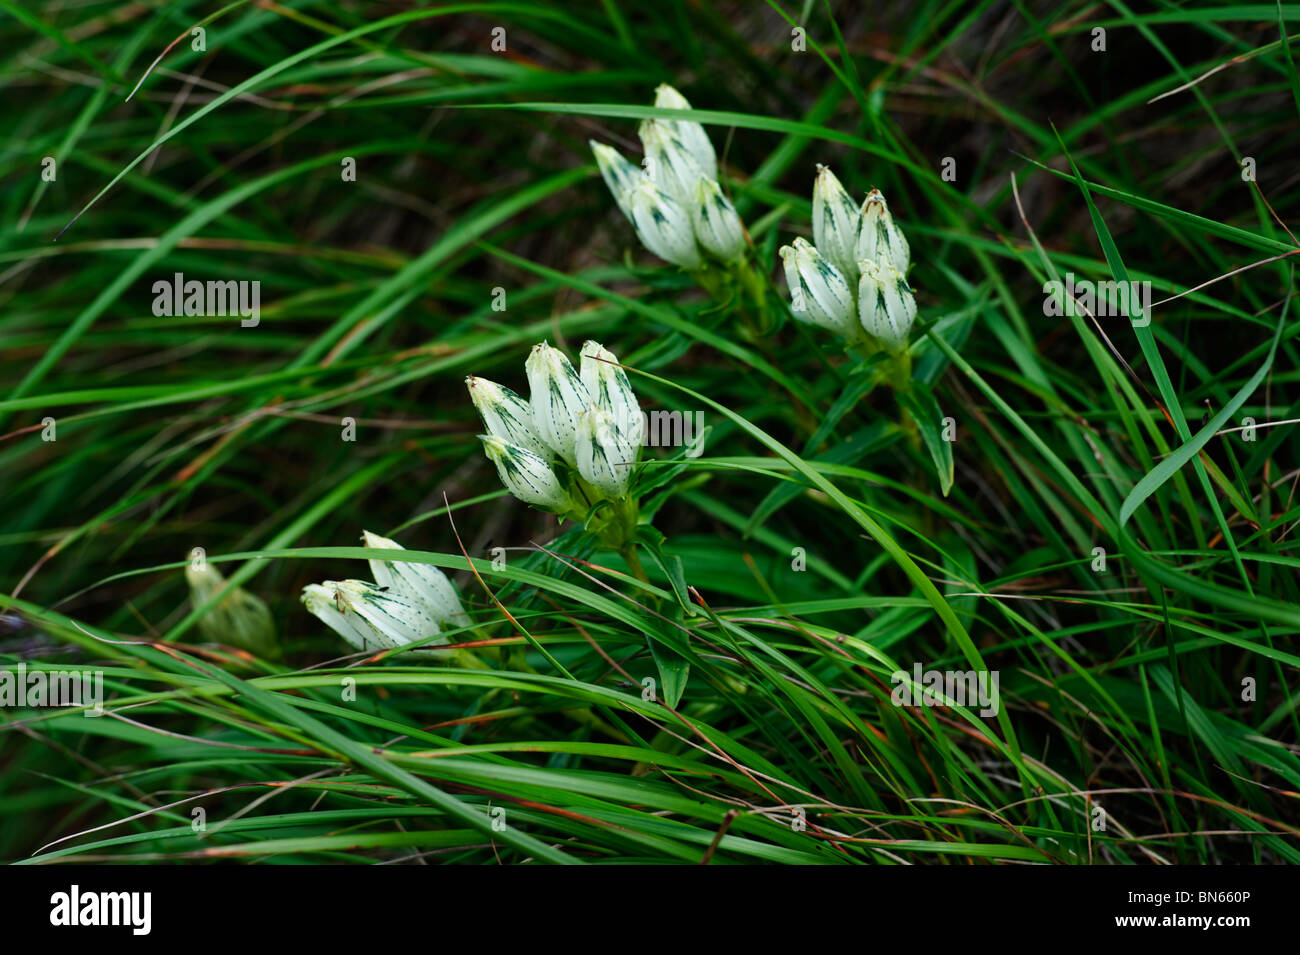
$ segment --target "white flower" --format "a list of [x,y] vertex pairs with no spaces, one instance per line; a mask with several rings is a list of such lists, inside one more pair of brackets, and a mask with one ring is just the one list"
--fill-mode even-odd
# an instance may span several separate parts
[[628,195],[640,178],[640,171],[636,165],[626,159],[615,149],[607,145],[589,141],[592,150],[604,181],[623,214],[631,219],[630,207],[628,203]]
[[350,646],[363,651],[388,647],[388,643],[380,641],[373,628],[348,608],[347,604],[337,596],[335,588],[338,582],[327,581],[322,584],[311,584],[304,588],[301,599],[307,610],[341,636]]
[[861,275],[859,286],[859,317],[862,328],[877,339],[890,351],[898,351],[906,347],[908,333],[917,313],[914,296],[901,271],[891,264],[863,259],[860,263]]
[[[680,120],[660,120],[673,131],[684,146],[691,154],[705,176],[710,179],[717,179],[717,162],[715,150],[703,125],[694,121]],[[654,106],[659,108],[688,110],[692,108],[684,96],[669,84],[661,84],[656,90]]]
[[577,428],[578,416],[590,401],[585,388],[565,354],[544,342],[535,346],[526,361],[525,367],[530,389],[530,404],[533,428],[544,445],[569,464],[574,464],[574,438]]
[[885,199],[879,190],[872,190],[862,205],[860,226],[855,251],[857,259],[889,263],[898,271],[905,274],[909,264],[910,252],[907,240],[889,212]]
[[[691,271],[704,267],[701,249],[730,266],[743,261],[746,247],[744,229],[735,210],[717,183],[717,156],[703,126],[695,121],[646,119],[637,128],[644,150],[644,172],[638,177],[635,166],[607,145],[590,142],[603,178],[625,215],[630,219],[644,247],[666,261]],[[656,89],[656,108],[690,110],[690,104],[673,88],[665,84]]]
[[510,389],[485,379],[471,376],[465,379],[470,396],[483,421],[488,432],[510,443],[524,447],[548,459],[554,456],[552,451],[542,440],[535,429],[530,403]]
[[[372,559],[368,562],[376,584],[427,608],[438,626],[459,627],[467,626],[469,622],[455,588],[442,570],[430,564],[396,560]],[[363,530],[363,544],[369,549],[404,550],[397,542]]]
[[[374,558],[368,561],[376,582],[357,580],[329,581],[304,587],[301,599],[307,610],[336,632],[350,645],[361,651],[394,649],[418,642],[423,644],[414,654],[444,659],[453,651],[432,649],[430,644],[443,645],[448,643],[442,627],[457,628],[468,626],[469,622],[454,586],[438,568],[415,562]],[[391,540],[363,530],[363,542],[367,548],[400,552],[404,548]]]
[[657,186],[686,208],[693,201],[697,181],[701,178],[708,178],[694,157],[670,127],[664,123],[649,118],[640,124],[638,131],[645,153],[645,172]]
[[610,415],[623,437],[636,448],[640,448],[644,427],[644,418],[625,371],[619,364],[616,356],[595,341],[586,341],[580,353],[580,377],[592,402]]
[[635,462],[637,447],[626,440],[610,413],[593,404],[587,408],[580,419],[576,446],[577,470],[583,479],[611,498],[619,498],[626,494],[631,465]]
[[792,309],[796,318],[829,330],[849,340],[861,337],[857,329],[852,290],[841,272],[804,239],[796,238],[792,246],[783,246],[779,251],[782,257],[787,281],[792,297]]
[[814,244],[820,253],[839,269],[849,284],[855,283],[858,276],[857,261],[860,257],[855,252],[859,237],[861,214],[856,205],[829,167],[819,164],[813,190],[812,217]]
[[[443,636],[430,608],[390,588],[359,580],[342,580],[310,585],[304,589],[302,600],[306,608],[358,650],[393,649],[435,637],[434,644],[447,644],[447,638]],[[426,646],[411,652],[443,658],[448,651],[433,651]]]
[[501,481],[513,495],[524,502],[549,509],[559,514],[566,514],[574,508],[573,501],[555,473],[545,459],[524,448],[509,444],[496,436],[480,435],[486,456],[495,464]]
[[702,262],[689,216],[684,207],[647,177],[643,177],[630,196],[631,217],[639,238],[645,247],[657,256],[686,269],[700,269]]
[[698,243],[707,251],[725,263],[737,262],[743,258],[745,251],[745,240],[742,224],[732,204],[723,193],[718,183],[713,179],[700,178],[697,182],[694,198],[691,205],[692,225]]

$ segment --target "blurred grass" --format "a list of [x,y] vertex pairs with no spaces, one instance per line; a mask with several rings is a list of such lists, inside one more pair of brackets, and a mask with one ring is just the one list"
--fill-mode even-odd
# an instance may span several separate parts
[[[0,734],[0,858],[110,860],[831,863],[1246,863],[1298,861],[1300,556],[1297,552],[1297,312],[1291,300],[1297,212],[1297,6],[1066,4],[631,3],[627,4],[0,3],[0,73],[10,134],[0,144],[0,666],[103,668],[112,716],[53,710],[5,711]],[[942,498],[926,460],[899,436],[885,395],[840,400],[856,384],[825,338],[788,324],[758,343],[736,335],[734,317],[640,250],[589,161],[588,138],[630,147],[657,82],[678,85],[711,128],[729,189],[772,276],[778,244],[806,232],[814,163],[829,163],[855,194],[881,187],[910,239],[925,336],[915,363],[957,425],[955,487]],[[664,624],[619,560],[501,492],[460,379],[477,373],[521,389],[526,348],[543,337],[575,351],[590,336],[617,351],[647,408],[702,408],[713,431],[654,518],[703,603],[681,629]],[[305,583],[362,574],[361,528],[387,534],[453,574],[491,645],[526,653],[527,666],[414,666],[400,655],[363,665],[297,603]],[[285,655],[272,665],[200,640],[180,570],[196,545],[274,610]],[[891,706],[892,671],[980,665],[1000,671],[1002,714]],[[1043,314],[1043,282],[1063,274],[1153,282],[1152,325]],[[172,275],[262,282],[262,322],[153,316],[151,283]],[[641,698],[641,679],[655,675],[647,631],[690,657],[691,682],[677,711]],[[1253,417],[1258,433],[1215,433],[1193,454],[1188,440],[1236,398],[1226,429]],[[1183,465],[1127,509],[1134,487],[1182,448]],[[807,52],[791,50],[792,23],[806,27]],[[207,50],[192,50],[189,29],[203,21]]]

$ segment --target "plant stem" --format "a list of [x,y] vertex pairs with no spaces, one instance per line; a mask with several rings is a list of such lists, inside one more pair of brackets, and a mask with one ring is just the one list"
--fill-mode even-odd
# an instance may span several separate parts
[[619,548],[619,552],[635,577],[645,583],[651,583],[637,554],[635,542],[629,541]]

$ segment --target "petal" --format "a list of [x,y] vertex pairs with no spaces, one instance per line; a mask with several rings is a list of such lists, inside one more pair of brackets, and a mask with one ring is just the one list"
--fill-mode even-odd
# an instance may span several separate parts
[[549,509],[561,514],[573,510],[573,502],[549,464],[539,456],[521,447],[509,444],[494,436],[480,435],[487,457],[495,464],[501,481],[515,497],[527,503]]
[[634,459],[627,444],[621,440],[611,417],[599,407],[592,405],[583,414],[577,438],[577,469],[583,479],[611,498],[619,498],[626,494],[631,465]]
[[380,635],[368,624],[356,614],[347,609],[347,605],[337,598],[336,589],[337,582],[325,580],[324,584],[312,584],[304,588],[301,599],[307,610],[331,628],[351,646],[363,652],[392,647],[391,643]]
[[642,122],[638,130],[645,152],[645,170],[655,184],[686,208],[693,199],[696,181],[706,174],[671,128],[667,124],[651,119]]
[[[392,647],[400,647],[436,636],[435,644],[447,643],[429,609],[390,588],[358,580],[346,580],[334,583],[336,603],[344,607],[343,615],[354,614],[371,627],[378,639]],[[423,652],[429,652],[427,648],[422,647]]]
[[802,319],[832,331],[851,340],[856,332],[852,290],[839,270],[805,240],[797,238],[787,261],[792,261],[797,277],[799,293],[795,297],[797,302],[802,299]]
[[849,282],[856,282],[858,276],[856,248],[860,229],[861,214],[846,190],[828,167],[819,165],[813,191],[813,204],[812,219],[814,243],[818,251],[835,265]]
[[913,294],[902,273],[890,264],[867,260],[860,262],[862,273],[859,288],[859,317],[862,327],[893,352],[906,348],[908,334],[916,316],[916,307]]
[[889,212],[886,201],[879,190],[872,190],[864,202],[855,253],[859,260],[866,259],[879,262],[887,262],[905,275],[910,259],[910,251],[907,240]]
[[630,201],[634,226],[644,246],[655,255],[683,268],[698,269],[702,263],[690,220],[682,205],[644,176],[633,193]]
[[530,387],[530,405],[534,429],[541,440],[554,453],[569,463],[573,464],[573,444],[578,415],[589,402],[584,386],[564,353],[544,342],[534,347],[526,362],[526,372]]
[[722,191],[718,183],[712,179],[700,178],[697,183],[695,196],[691,206],[693,227],[696,239],[703,248],[725,263],[736,263],[744,257],[745,241],[742,224],[732,204]]
[[[375,582],[425,606],[437,624],[461,627],[469,623],[455,588],[441,569],[430,564],[406,561],[371,559],[369,563]],[[363,544],[369,548],[401,551],[405,549],[393,541],[363,530]]]
[[588,140],[605,183],[622,213],[630,219],[630,211],[627,200],[627,195],[635,186],[641,173],[637,166],[625,158],[616,150],[610,146]]
[[529,403],[510,389],[485,379],[471,376],[466,378],[465,382],[472,400],[481,417],[488,432],[510,443],[519,445],[549,459],[554,454],[537,433]]
[[[684,146],[692,155],[704,175],[711,179],[717,179],[717,162],[715,150],[702,123],[687,120],[660,120],[672,129]],[[657,88],[654,106],[661,108],[688,110],[692,108],[690,104],[682,94],[668,84],[662,84]]]
[[582,348],[580,362],[580,376],[592,402],[609,414],[620,433],[633,447],[640,447],[644,425],[644,417],[625,370],[619,365],[616,356],[597,342],[587,341]]

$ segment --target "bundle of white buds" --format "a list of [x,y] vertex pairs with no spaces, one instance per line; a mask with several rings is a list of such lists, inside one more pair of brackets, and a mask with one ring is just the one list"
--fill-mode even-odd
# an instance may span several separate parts
[[[444,628],[456,629],[470,625],[456,590],[443,572],[433,565],[386,558],[368,560],[374,582],[353,579],[312,584],[304,588],[301,599],[307,609],[342,637],[348,644],[361,651],[392,649],[423,641],[425,645],[409,653],[436,658],[446,658],[450,651],[433,649],[433,645],[449,643],[447,637],[441,635]],[[363,530],[363,543],[366,548],[402,551],[402,546],[391,540]]]
[[895,354],[906,349],[908,334],[916,316],[916,303],[905,276],[911,254],[905,237],[893,219],[882,194],[873,188],[859,208],[829,168],[820,165],[814,187],[812,220],[814,245],[801,238],[780,249],[796,319],[833,331],[851,345],[874,343]]
[[613,353],[592,340],[582,347],[579,372],[575,370],[564,353],[544,342],[534,346],[525,366],[531,394],[527,401],[508,388],[479,377],[466,378],[467,387],[488,433],[480,436],[487,457],[495,464],[502,483],[518,499],[580,522],[593,504],[603,500],[621,501],[627,497],[630,474],[641,447],[644,422],[626,373]]
[[[591,146],[603,178],[621,211],[632,223],[643,245],[658,257],[691,271],[707,268],[709,256],[728,266],[742,262],[746,247],[745,233],[738,215],[717,181],[717,158],[704,126],[694,121],[647,119],[640,124],[639,135],[645,152],[644,169],[639,169],[610,146],[590,141]],[[674,88],[664,83],[656,89],[655,108],[691,110],[689,102]]]

